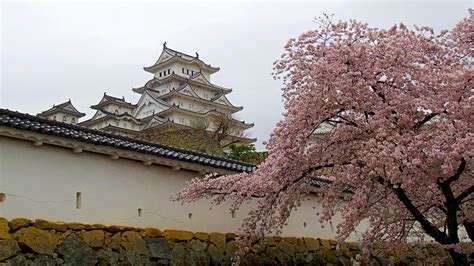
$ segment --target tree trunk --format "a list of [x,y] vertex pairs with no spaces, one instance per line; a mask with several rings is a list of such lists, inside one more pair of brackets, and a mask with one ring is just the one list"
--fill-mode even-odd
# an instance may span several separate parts
[[460,253],[458,253],[452,250],[449,250],[449,252],[455,266],[460,266],[469,265],[468,260],[468,259],[467,255]]

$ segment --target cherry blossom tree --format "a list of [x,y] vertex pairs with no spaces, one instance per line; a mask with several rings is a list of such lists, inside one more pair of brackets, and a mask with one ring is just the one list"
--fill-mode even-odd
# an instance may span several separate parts
[[[333,23],[328,15],[318,20],[318,29],[306,32],[296,39],[290,39],[281,58],[274,65],[274,77],[283,79],[284,116],[273,131],[267,145],[269,156],[254,172],[194,179],[179,195],[178,200],[190,202],[206,198],[216,203],[231,200],[233,212],[243,204],[252,201],[256,206],[243,221],[242,229],[245,234],[279,233],[293,210],[299,206],[306,194],[315,191],[312,180],[322,178],[331,181],[318,189],[324,210],[320,217],[321,221],[328,221],[337,212],[344,219],[337,227],[337,240],[344,241],[364,220],[370,224],[363,235],[361,245],[369,251],[375,244],[393,248],[408,242],[434,240],[446,248],[456,264],[468,264],[468,254],[473,252],[474,228],[474,180],[473,175],[474,87],[473,49],[474,33],[474,12],[470,9],[469,16],[462,20],[451,30],[437,34],[429,27],[410,29],[401,23],[387,30],[374,28],[356,21]],[[314,135],[325,125],[330,125],[330,132]],[[330,174],[323,174],[322,169],[331,169]]]

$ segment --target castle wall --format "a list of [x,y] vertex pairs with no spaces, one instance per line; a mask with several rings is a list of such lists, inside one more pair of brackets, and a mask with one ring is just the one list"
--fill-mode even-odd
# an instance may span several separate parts
[[[185,186],[186,182],[197,176],[197,172],[185,170],[174,170],[170,167],[153,164],[145,167],[141,162],[128,159],[111,160],[110,156],[89,152],[73,153],[71,149],[51,145],[33,146],[31,141],[27,141],[3,136],[0,139],[1,158],[0,179],[0,193],[6,193],[6,200],[0,203],[0,215],[9,219],[20,217],[32,219],[42,218],[43,219],[89,223],[118,224],[130,226],[151,227],[158,227],[162,229],[175,229],[212,232],[234,232],[239,228],[242,218],[246,216],[250,206],[244,206],[233,216],[228,212],[229,205],[215,206],[209,211],[210,202],[203,200],[196,203],[182,205],[169,199]],[[318,221],[318,215],[321,211],[319,204],[312,209],[314,201],[304,201],[302,207],[292,214],[288,224],[284,229],[283,235],[329,238],[333,238],[338,218],[323,228]],[[80,203],[76,203],[76,197],[80,198]]]

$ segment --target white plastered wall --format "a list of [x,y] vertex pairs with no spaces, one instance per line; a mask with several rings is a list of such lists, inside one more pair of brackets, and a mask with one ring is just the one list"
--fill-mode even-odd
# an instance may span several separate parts
[[[204,200],[196,203],[182,205],[178,202],[170,201],[170,197],[183,188],[186,182],[199,174],[194,171],[182,170],[174,170],[170,167],[153,164],[146,166],[138,161],[122,158],[114,160],[106,155],[89,152],[73,153],[71,149],[45,144],[36,148],[30,141],[0,136],[0,193],[6,193],[6,200],[0,203],[0,215],[9,219],[20,217],[35,219],[39,218],[58,221],[112,224],[169,229],[215,232],[234,232],[240,227],[242,217],[249,211],[249,206],[241,208],[233,218],[226,206],[215,206],[209,211],[210,203]],[[284,230],[285,236],[306,236],[326,238],[333,238],[337,220],[321,229],[317,214],[322,211],[318,204],[314,210],[308,200],[297,211],[292,213],[288,225]],[[76,192],[81,192],[82,202],[80,209],[76,209]],[[142,208],[142,217],[138,217],[138,208]]]

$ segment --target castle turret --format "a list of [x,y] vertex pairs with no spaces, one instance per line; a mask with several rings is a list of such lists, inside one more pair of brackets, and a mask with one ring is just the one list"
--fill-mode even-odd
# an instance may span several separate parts
[[77,110],[73,105],[70,99],[68,101],[57,105],[53,105],[53,107],[38,114],[36,115],[39,117],[45,118],[57,121],[73,124],[77,124],[79,119],[80,118],[86,115],[84,114],[86,113],[82,113]]

